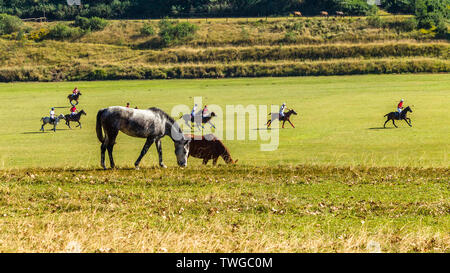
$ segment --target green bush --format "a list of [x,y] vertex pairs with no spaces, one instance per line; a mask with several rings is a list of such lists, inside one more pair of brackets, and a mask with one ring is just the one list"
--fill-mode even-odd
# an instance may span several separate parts
[[97,17],[88,18],[79,16],[77,16],[75,20],[73,25],[80,28],[84,30],[97,31],[103,30],[107,25],[108,24],[107,20]]
[[383,8],[388,11],[388,12],[397,14],[400,13],[406,14],[410,14],[414,13],[415,7],[415,0],[382,0],[381,3]]
[[140,34],[143,36],[151,36],[155,35],[155,31],[152,25],[148,23],[145,23],[141,29],[140,30]]
[[80,37],[85,33],[79,28],[74,28],[67,25],[63,23],[59,23],[50,28],[48,35],[46,37],[57,40],[71,39]]
[[159,29],[160,27],[159,36],[161,39],[163,46],[168,46],[177,45],[187,41],[192,40],[195,34],[199,27],[188,22],[179,23],[176,21],[169,21],[168,19],[164,19],[159,22]]
[[367,21],[368,25],[372,27],[379,28],[383,26],[383,22],[380,16],[376,15],[372,15],[367,17]]
[[22,29],[23,25],[23,23],[21,19],[15,16],[13,16],[5,14],[0,14],[0,35],[6,34],[10,34],[14,32],[18,32]]
[[335,8],[342,11],[346,14],[359,15],[366,15],[370,13],[370,12],[373,8],[368,4],[366,0],[354,0],[338,1],[334,0],[336,6]]

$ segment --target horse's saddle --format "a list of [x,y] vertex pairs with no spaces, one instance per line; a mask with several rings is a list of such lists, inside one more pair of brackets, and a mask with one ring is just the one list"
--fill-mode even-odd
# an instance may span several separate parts
[[395,112],[395,117],[396,119],[400,119],[400,117],[401,113],[397,112]]

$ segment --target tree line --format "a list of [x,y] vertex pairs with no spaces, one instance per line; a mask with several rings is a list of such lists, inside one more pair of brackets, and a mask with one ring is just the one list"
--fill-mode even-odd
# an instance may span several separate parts
[[[148,18],[177,17],[209,17],[268,16],[287,15],[299,10],[303,15],[318,15],[322,11],[327,11],[330,15],[340,11],[347,15],[368,15],[375,7],[368,4],[368,0],[81,0],[82,6],[69,6],[66,0],[0,0],[0,13],[5,13],[23,18],[41,17],[45,15],[48,19],[61,20],[72,20],[77,16],[90,17],[94,16],[111,19]],[[393,13],[415,13],[415,0],[381,0],[381,7]],[[449,2],[449,0],[426,0],[436,2]]]

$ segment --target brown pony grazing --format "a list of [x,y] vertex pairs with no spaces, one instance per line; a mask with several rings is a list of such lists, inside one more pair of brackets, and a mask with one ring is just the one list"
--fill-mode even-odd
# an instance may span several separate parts
[[293,13],[294,17],[302,17],[302,13],[299,11],[294,11]]
[[185,138],[191,140],[189,146],[189,156],[203,159],[203,164],[207,164],[209,160],[213,159],[213,165],[216,165],[219,157],[222,157],[224,161],[228,164],[235,164],[238,160],[234,161],[231,157],[229,150],[225,146],[218,138],[211,134],[206,135],[201,137],[201,139],[195,139],[201,136],[196,136],[192,135],[185,135]]
[[322,16],[326,16],[327,17],[329,15],[328,12],[324,11],[321,11],[320,15]]

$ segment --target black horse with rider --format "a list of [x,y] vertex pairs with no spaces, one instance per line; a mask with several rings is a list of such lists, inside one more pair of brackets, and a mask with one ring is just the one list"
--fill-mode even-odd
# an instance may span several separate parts
[[412,127],[411,123],[411,119],[407,117],[407,113],[410,112],[412,113],[412,111],[410,107],[408,105],[407,107],[403,109],[400,113],[398,112],[391,112],[383,116],[386,117],[387,117],[387,119],[384,124],[384,128],[386,128],[386,123],[390,120],[392,120],[393,125],[397,128],[399,127],[395,124],[394,120],[403,120],[411,127]]

